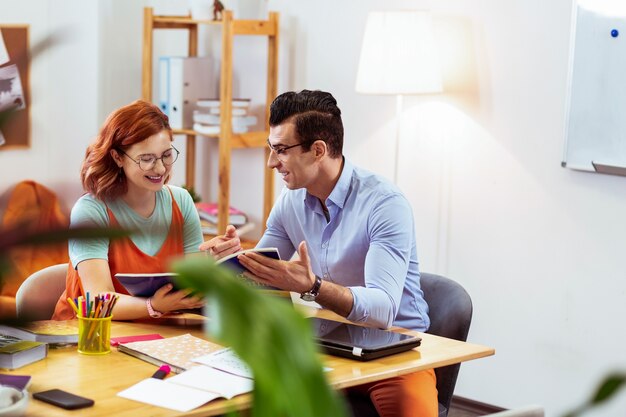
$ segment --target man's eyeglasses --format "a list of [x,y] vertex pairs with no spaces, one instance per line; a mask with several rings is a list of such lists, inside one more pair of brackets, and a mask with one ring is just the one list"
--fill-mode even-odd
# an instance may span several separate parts
[[274,147],[269,141],[269,139],[267,139],[267,144],[268,146],[277,156],[284,155],[286,151],[292,148],[303,145],[304,144],[300,143],[294,145],[286,146],[281,146],[281,145]]
[[143,154],[138,156],[136,160],[131,157],[126,153],[123,150],[119,149],[119,153],[120,152],[139,165],[139,168],[144,171],[148,171],[154,168],[156,164],[157,160],[161,160],[164,166],[170,166],[174,164],[178,157],[180,152],[176,148],[172,146],[169,150],[165,151],[159,158],[154,154]]

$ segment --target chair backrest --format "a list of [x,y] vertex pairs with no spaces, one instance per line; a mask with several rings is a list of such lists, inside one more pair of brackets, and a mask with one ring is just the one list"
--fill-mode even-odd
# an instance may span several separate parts
[[[430,327],[427,333],[463,341],[467,339],[473,311],[471,298],[462,286],[453,280],[438,275],[427,273],[421,273],[421,287],[424,293],[424,297],[429,307]],[[439,410],[439,417],[446,417],[449,409],[460,367],[460,363],[436,369]],[[379,416],[368,397],[359,393],[349,392],[347,398],[354,416],[362,417]]]
[[29,320],[46,320],[52,317],[57,302],[66,287],[66,279],[68,264],[66,263],[47,267],[32,274],[21,284],[16,294],[16,311],[18,319]]
[[[429,307],[429,315],[431,323],[428,333],[466,342],[471,322],[473,309],[470,296],[460,284],[448,278],[438,275],[427,273],[421,273],[421,287],[424,293],[424,297]],[[437,380],[438,399],[440,406],[439,417],[447,416],[461,364],[456,364],[435,369]]]

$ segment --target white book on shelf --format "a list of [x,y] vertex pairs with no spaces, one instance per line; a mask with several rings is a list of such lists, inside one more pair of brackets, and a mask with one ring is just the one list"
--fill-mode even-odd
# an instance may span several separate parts
[[[193,123],[193,130],[200,134],[209,135],[216,135],[220,133],[220,125],[210,125],[199,123]],[[232,133],[237,134],[244,133],[248,132],[248,126],[233,126]]]
[[[232,108],[231,111],[231,115],[234,116],[243,116],[247,115],[247,109],[243,108]],[[221,114],[220,112],[220,108],[218,107],[212,107],[208,109],[210,114],[214,114],[217,115]]]
[[[221,103],[220,98],[198,98],[197,103],[198,107],[207,107],[212,108],[216,107],[219,108]],[[248,108],[250,104],[250,99],[240,98],[232,98],[232,108]]]
[[[221,123],[221,119],[219,115],[211,114],[200,111],[195,111],[193,117],[194,122],[203,124],[214,125],[218,125]],[[232,116],[231,121],[233,126],[249,126],[257,124],[257,116]]]

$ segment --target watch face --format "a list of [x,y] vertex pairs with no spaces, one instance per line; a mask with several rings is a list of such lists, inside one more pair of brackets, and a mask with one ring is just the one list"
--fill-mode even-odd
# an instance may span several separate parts
[[315,301],[316,297],[316,296],[310,293],[302,293],[300,297],[301,299],[308,302]]

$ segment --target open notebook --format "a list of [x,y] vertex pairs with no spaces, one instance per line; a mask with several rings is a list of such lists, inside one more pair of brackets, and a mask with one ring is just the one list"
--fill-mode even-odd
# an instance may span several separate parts
[[[173,283],[176,288],[175,281],[176,273],[169,272],[163,273],[117,273],[115,276],[131,295],[141,297],[150,297],[161,287],[169,283]],[[232,270],[236,274],[242,274],[245,270],[237,258],[238,255],[254,252],[277,260],[281,259],[277,248],[254,248],[252,249],[243,250],[220,259],[215,262]],[[275,291],[277,295],[288,296],[288,292],[278,290],[272,287],[267,287],[244,278],[249,283],[259,288]]]
[[420,345],[421,337],[408,335],[380,329],[316,318],[311,319],[318,342],[328,354],[364,361],[370,360],[410,350]]

